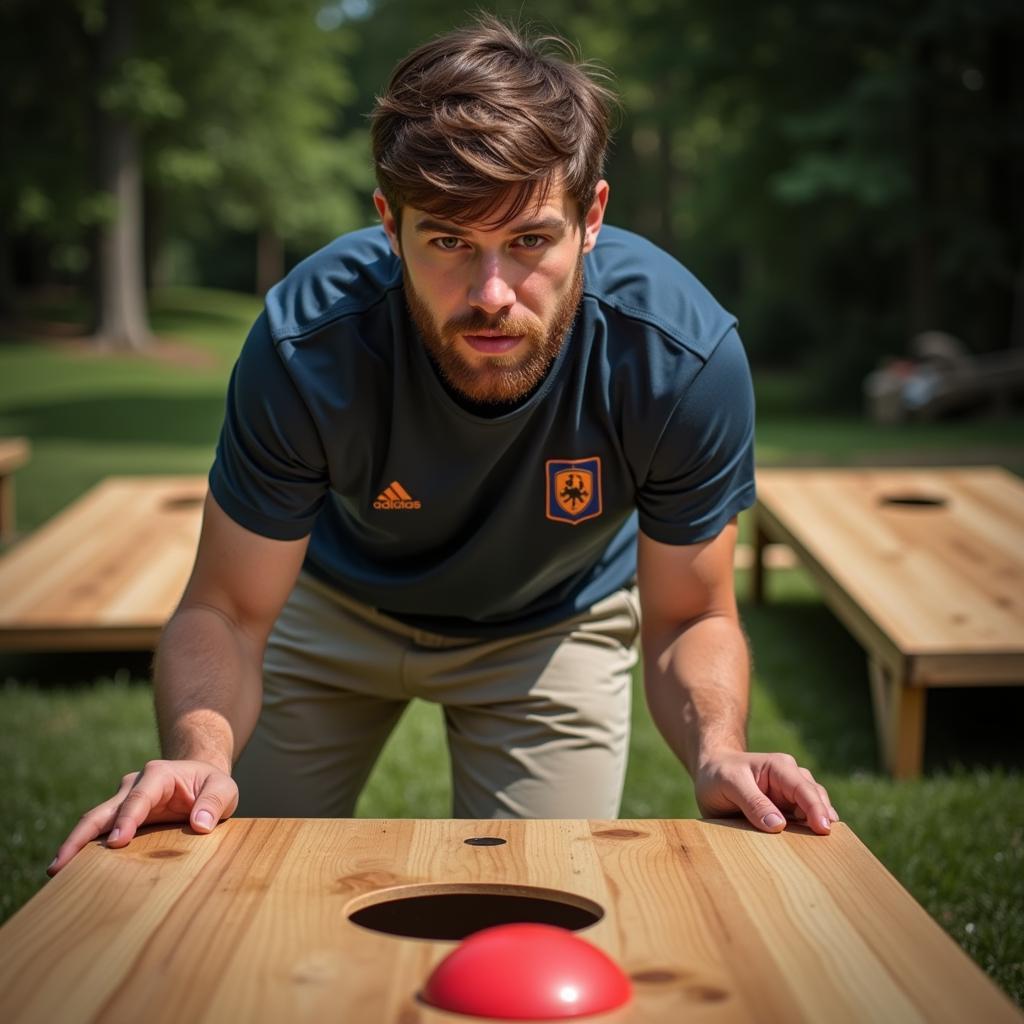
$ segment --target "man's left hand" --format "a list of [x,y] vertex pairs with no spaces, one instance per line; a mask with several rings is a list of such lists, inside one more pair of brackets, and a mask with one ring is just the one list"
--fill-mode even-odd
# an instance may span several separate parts
[[831,824],[839,819],[825,788],[816,782],[809,770],[801,767],[791,755],[782,753],[753,753],[730,751],[711,755],[702,760],[694,780],[695,794],[703,817],[724,817],[742,813],[757,829],[768,832],[781,832],[786,826],[786,818],[804,822],[818,834],[829,835]]

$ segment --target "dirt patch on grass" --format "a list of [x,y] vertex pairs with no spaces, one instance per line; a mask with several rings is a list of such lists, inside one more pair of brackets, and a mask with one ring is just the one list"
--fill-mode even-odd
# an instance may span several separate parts
[[47,348],[75,358],[151,362],[191,369],[203,370],[218,367],[219,361],[216,355],[179,339],[154,335],[151,344],[143,350],[120,350],[99,342],[94,337],[83,334],[81,324],[52,321],[8,321],[0,321],[0,343],[14,345],[34,345]]

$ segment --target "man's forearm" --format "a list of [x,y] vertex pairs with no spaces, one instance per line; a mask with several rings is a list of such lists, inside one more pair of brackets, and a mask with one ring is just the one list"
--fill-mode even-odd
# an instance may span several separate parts
[[162,755],[170,760],[203,760],[230,773],[233,762],[253,731],[260,709],[263,642],[244,632],[221,612],[207,605],[193,605],[180,609],[168,623],[157,650],[154,667],[155,705]]
[[646,694],[652,717],[669,746],[693,776],[706,756],[717,750],[746,750],[746,726],[749,697],[749,655],[746,641],[738,622],[727,615],[706,616],[678,632],[644,636]]

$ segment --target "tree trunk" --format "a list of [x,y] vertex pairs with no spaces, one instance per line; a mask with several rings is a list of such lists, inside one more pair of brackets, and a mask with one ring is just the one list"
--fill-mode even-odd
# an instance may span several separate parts
[[12,253],[13,241],[4,225],[0,224],[0,313],[7,314],[13,309],[15,292],[13,280],[13,261],[11,257]]
[[265,296],[268,290],[284,276],[284,247],[282,239],[272,229],[264,228],[259,231],[257,241],[257,263],[256,288],[258,296]]
[[164,224],[162,195],[154,188],[144,186],[143,191],[144,278],[144,287],[148,293],[167,286],[166,264],[163,258]]
[[[95,341],[104,347],[120,350],[141,350],[153,341],[148,324],[144,277],[143,228],[141,162],[136,128],[124,113],[99,109],[97,119],[97,143],[100,171],[99,189],[112,197],[113,218],[101,225],[98,232],[98,305]],[[106,21],[99,44],[100,81],[108,82],[131,52],[133,0],[107,0]]]

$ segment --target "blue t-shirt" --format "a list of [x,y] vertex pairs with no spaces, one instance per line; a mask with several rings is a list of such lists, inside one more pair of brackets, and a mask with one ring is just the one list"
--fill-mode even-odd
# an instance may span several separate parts
[[684,267],[656,246],[631,233],[605,225],[584,263],[584,294],[575,322],[541,386],[514,410],[491,418],[469,412],[445,388],[407,314],[399,264],[379,226],[342,236],[300,264],[272,290],[231,375],[225,420],[210,477],[211,493],[226,514],[250,531],[278,540],[311,536],[305,568],[344,593],[417,627],[452,636],[495,637],[536,629],[583,610],[635,578],[637,527],[659,542],[683,545],[710,539],[754,499],[753,445],[754,407],[749,370],[734,320]]

